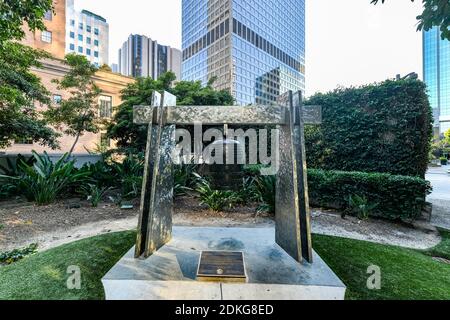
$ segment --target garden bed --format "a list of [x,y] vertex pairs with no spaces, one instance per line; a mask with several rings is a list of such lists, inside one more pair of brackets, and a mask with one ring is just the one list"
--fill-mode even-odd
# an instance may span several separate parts
[[[33,243],[39,243],[38,251],[42,251],[80,239],[112,232],[134,229],[137,224],[138,216],[139,200],[134,200],[134,210],[121,210],[118,206],[111,203],[101,203],[98,208],[93,208],[86,202],[75,200],[64,201],[48,206],[36,206],[30,203],[22,202],[0,202],[0,209],[0,240],[0,252],[27,246]],[[340,213],[330,210],[312,209],[312,230],[316,233],[389,244],[412,248],[421,249],[433,247],[441,240],[438,233],[431,225],[417,226],[377,219],[360,220],[355,217],[348,216],[342,220]],[[199,200],[191,197],[179,197],[174,200],[174,224],[180,226],[253,227],[267,227],[274,226],[273,216],[261,213],[256,214],[256,205],[239,206],[226,212],[214,212],[199,204]],[[67,209],[67,203],[81,203],[81,208]]]

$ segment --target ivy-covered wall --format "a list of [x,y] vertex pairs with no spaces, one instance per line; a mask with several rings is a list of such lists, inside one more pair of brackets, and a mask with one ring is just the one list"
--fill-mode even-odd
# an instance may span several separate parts
[[429,151],[432,134],[432,115],[425,84],[418,80],[387,81],[382,83],[355,88],[338,89],[326,94],[316,94],[305,102],[310,105],[321,105],[323,109],[323,124],[319,126],[307,126],[305,133],[306,137],[307,159],[309,168],[332,170],[374,172],[389,173],[397,175],[403,175],[424,177],[427,168]]

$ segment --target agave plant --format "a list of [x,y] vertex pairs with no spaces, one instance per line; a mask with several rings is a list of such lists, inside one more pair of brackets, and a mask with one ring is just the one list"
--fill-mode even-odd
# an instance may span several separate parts
[[73,184],[82,180],[87,176],[87,172],[77,172],[74,166],[75,161],[68,161],[69,154],[66,154],[57,161],[54,164],[46,152],[42,156],[33,151],[33,156],[36,161],[33,166],[23,161],[18,165],[21,172],[20,177],[0,176],[1,177],[14,180],[19,190],[23,192],[29,201],[33,201],[40,205],[46,205],[54,202],[58,196],[62,194],[68,188]]

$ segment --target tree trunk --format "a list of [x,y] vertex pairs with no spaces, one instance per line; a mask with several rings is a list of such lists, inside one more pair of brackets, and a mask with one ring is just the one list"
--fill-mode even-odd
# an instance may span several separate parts
[[81,135],[81,132],[78,132],[75,140],[69,152],[69,157],[67,158],[71,158],[71,157],[76,145],[78,142]]

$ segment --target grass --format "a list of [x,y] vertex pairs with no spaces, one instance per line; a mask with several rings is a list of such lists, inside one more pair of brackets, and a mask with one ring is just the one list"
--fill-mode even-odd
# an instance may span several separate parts
[[[450,232],[442,231],[443,242],[433,249],[423,251],[403,248],[341,238],[318,235],[314,236],[314,248],[325,261],[347,286],[347,292],[346,299],[353,300],[440,300],[450,300],[450,265],[433,260],[432,256],[448,257],[450,253]],[[368,277],[367,270],[370,265],[375,265],[381,267],[381,290],[369,290],[366,284]]]
[[[450,265],[433,260],[432,256],[448,258],[450,254],[450,232],[441,230],[443,241],[433,249],[422,251],[341,238],[318,235],[314,235],[314,248],[348,287],[346,299],[450,299]],[[135,232],[121,232],[94,237],[58,247],[32,256],[9,266],[0,267],[0,299],[102,299],[105,297],[100,279],[129,249],[135,241]],[[78,265],[82,270],[82,290],[68,290],[66,286],[67,275],[66,270],[69,265]],[[366,272],[369,265],[376,265],[381,268],[382,290],[367,290],[366,282],[369,276]]]
[[[66,300],[81,299],[85,300],[94,299],[104,299],[104,293],[101,278],[131,247],[135,239],[135,232],[129,232],[113,233],[82,240],[68,244],[36,254],[11,265],[0,267],[0,300],[10,299],[19,300]],[[67,271],[68,266],[78,266],[81,271],[81,290],[69,290],[66,285],[67,280],[70,275]]]

